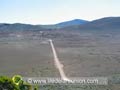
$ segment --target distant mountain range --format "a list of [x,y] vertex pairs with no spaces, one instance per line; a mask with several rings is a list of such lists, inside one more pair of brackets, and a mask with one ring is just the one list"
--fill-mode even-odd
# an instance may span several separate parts
[[81,25],[76,25],[63,28],[61,29],[74,30],[111,30],[115,29],[120,30],[120,17],[106,17],[104,18],[103,18],[95,20],[92,21]]
[[13,24],[1,23],[0,26],[0,31],[20,31],[33,30],[31,31],[40,30],[53,30],[58,29],[62,30],[60,29],[65,30],[102,30],[100,29],[105,30],[105,29],[109,30],[107,29],[113,30],[111,29],[116,29],[120,30],[120,17],[104,17],[106,18],[96,19],[98,20],[89,21],[78,19],[73,20],[69,21],[62,22],[57,24],[51,25],[37,25],[25,24],[17,23]]
[[80,25],[88,23],[89,21],[84,20],[80,19],[75,19],[73,20],[67,21],[58,23],[53,25],[41,25],[41,27],[48,29],[58,29],[62,28],[76,25]]
[[28,24],[23,24],[19,23],[11,24],[2,23],[1,25],[0,23],[0,31],[25,31],[29,30],[32,31],[41,30],[45,30],[45,28],[40,27],[40,26]]
[[88,23],[89,21],[78,19],[74,19],[74,20],[62,22],[54,25],[61,27],[66,27],[76,25],[80,25]]

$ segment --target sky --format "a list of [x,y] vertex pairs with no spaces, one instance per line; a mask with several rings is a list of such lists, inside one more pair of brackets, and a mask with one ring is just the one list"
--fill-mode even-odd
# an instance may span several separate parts
[[74,19],[78,19],[89,20],[89,21],[105,17],[116,16],[120,16],[120,0],[0,0],[0,23],[19,23],[36,24],[53,24],[58,23],[64,21],[72,20]]

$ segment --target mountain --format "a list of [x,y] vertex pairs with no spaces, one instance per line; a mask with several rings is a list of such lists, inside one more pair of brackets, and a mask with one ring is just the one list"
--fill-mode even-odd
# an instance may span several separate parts
[[72,20],[70,21],[62,22],[57,24],[51,25],[36,25],[26,24],[16,23],[12,24],[2,23],[0,25],[0,31],[29,31],[27,30],[31,31],[35,31],[46,30],[57,30],[55,29],[60,30],[120,30],[120,17],[106,17],[104,18],[103,18],[91,21],[87,21],[79,19]]
[[36,25],[26,24],[16,23],[12,24],[2,23],[0,25],[0,31],[25,31],[32,30],[30,31],[35,30],[33,31],[38,30],[43,30],[45,29],[41,27]]
[[75,19],[73,20],[67,21],[56,24],[54,25],[60,27],[64,27],[76,25],[80,25],[88,23],[89,21],[79,19]]
[[80,25],[76,25],[63,28],[63,29],[70,30],[87,30],[85,29],[90,30],[111,30],[115,29],[113,30],[117,29],[116,30],[120,29],[120,17],[106,17],[104,18],[99,19],[95,20],[94,20],[85,24]]
[[36,25],[46,29],[58,29],[70,26],[76,25],[80,25],[90,22],[88,21],[79,19],[76,19],[68,21],[57,23],[58,24],[45,25]]

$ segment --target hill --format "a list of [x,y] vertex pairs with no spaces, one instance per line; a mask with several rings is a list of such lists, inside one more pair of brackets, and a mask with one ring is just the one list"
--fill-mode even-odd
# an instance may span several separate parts
[[55,25],[59,27],[64,27],[76,25],[80,25],[88,23],[89,21],[84,20],[80,19],[76,19],[68,21],[67,21],[56,24]]
[[39,26],[35,25],[27,24],[16,23],[12,24],[2,23],[0,25],[0,31],[31,31],[35,30],[33,31],[40,30],[45,30],[45,29]]
[[116,30],[120,29],[120,17],[107,17],[103,18],[95,20],[92,21],[82,25],[76,25],[63,28],[63,29],[70,30],[109,30],[118,29]]
[[0,31],[34,31],[49,30],[57,30],[55,29],[60,30],[119,30],[120,28],[120,17],[106,17],[104,18],[103,18],[95,20],[89,22],[89,21],[82,20],[80,19],[76,19],[69,21],[62,22],[57,24],[51,25],[36,25],[26,24],[16,23],[12,24],[2,23],[0,25]]

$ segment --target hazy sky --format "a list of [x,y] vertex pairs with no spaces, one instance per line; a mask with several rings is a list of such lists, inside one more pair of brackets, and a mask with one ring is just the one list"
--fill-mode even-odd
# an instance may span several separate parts
[[104,17],[113,16],[120,16],[120,0],[0,0],[0,23],[18,23],[16,22],[22,23],[39,24],[52,24],[57,23],[63,21],[75,19],[79,19],[92,20]]

